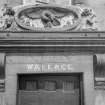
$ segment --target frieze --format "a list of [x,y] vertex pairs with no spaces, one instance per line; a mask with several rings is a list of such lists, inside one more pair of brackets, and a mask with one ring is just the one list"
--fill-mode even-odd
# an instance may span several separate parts
[[0,19],[0,30],[3,31],[25,31],[29,30],[34,31],[40,31],[47,32],[52,31],[50,32],[62,31],[60,32],[67,31],[81,31],[85,30],[92,31],[97,30],[97,27],[94,27],[94,25],[95,21],[93,21],[96,16],[95,15],[92,10],[93,9],[87,8],[82,8],[77,6],[63,7],[59,6],[59,5],[41,4],[40,5],[36,5],[18,6],[20,7],[16,10],[13,8],[9,7],[6,5],[2,8],[0,12],[1,12]]

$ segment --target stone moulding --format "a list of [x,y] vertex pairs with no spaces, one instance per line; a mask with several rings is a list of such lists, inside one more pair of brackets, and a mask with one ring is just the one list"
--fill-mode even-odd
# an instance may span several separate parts
[[[42,31],[49,32],[53,31],[54,32],[59,31],[63,32],[61,31],[68,31],[72,30],[71,31],[76,29],[79,25],[81,21],[81,16],[79,12],[78,8],[77,8],[74,6],[72,6],[68,8],[63,7],[56,5],[26,5],[28,6],[24,6],[20,8],[19,8],[15,15],[15,20],[17,25],[23,29],[27,30],[38,31]],[[67,24],[64,24],[67,22],[65,22],[69,16],[73,16],[75,18],[70,17],[70,21],[69,20],[69,18]],[[71,20],[75,19],[73,23]],[[25,18],[24,19],[24,20],[21,19]],[[60,19],[64,18],[63,19],[63,20]],[[34,25],[38,24],[37,25],[37,26]],[[70,22],[71,21],[71,24]]]

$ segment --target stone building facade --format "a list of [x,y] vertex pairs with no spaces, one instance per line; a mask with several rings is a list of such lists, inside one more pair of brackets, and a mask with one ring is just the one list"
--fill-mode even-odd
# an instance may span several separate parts
[[[28,0],[24,1],[20,0],[1,0],[0,2],[1,8],[3,4],[8,4],[9,7],[13,7],[13,9],[11,8],[6,9],[11,11],[6,11],[7,14],[3,17],[4,21],[7,20],[6,23],[0,26],[0,105],[54,105],[52,104],[59,105],[92,105],[105,105],[105,48],[104,15],[104,0],[97,0],[93,1],[87,0],[63,0],[61,3],[61,0],[57,0],[58,5],[54,5],[55,0],[51,0],[49,4],[49,0],[45,0],[44,5],[28,4]],[[89,29],[82,30],[81,26],[82,21],[81,14],[81,10],[82,6],[92,9],[94,11],[95,15],[92,12],[92,16],[96,16],[97,31],[93,27],[85,27]],[[72,14],[75,20],[73,21],[73,17],[68,16]],[[35,21],[41,17],[41,21]],[[27,23],[27,18],[23,18],[26,16],[29,19]],[[69,26],[66,21],[66,20],[69,21]],[[40,3],[44,2],[40,0]],[[16,11],[14,16],[14,10]],[[89,21],[91,26],[91,21]],[[34,1],[32,0],[32,4]]]

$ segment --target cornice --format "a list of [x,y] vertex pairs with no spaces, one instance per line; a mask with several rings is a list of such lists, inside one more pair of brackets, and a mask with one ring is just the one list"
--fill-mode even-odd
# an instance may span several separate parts
[[98,46],[103,45],[104,47],[105,43],[105,32],[61,32],[63,33],[59,32],[2,32],[4,31],[0,32],[0,46],[5,45],[13,45],[13,46],[17,45],[26,46],[24,45],[33,46],[54,46],[52,45],[57,46],[76,46],[74,45],[79,46],[79,45],[82,46],[92,46],[90,45],[96,46],[96,45]]
[[105,51],[105,32],[61,32],[63,33],[57,32],[23,32],[2,32],[4,31],[0,32],[0,52],[7,52],[14,53],[12,52],[19,53],[26,53],[33,52],[31,53],[38,52],[36,53],[51,52],[83,52],[100,53],[104,53]]
[[105,37],[105,31],[92,31],[94,32],[90,31],[69,31],[71,32],[66,31],[60,32],[61,31],[52,32],[38,31],[0,31],[0,39],[75,39],[73,38],[80,39],[101,39],[99,38],[104,39]]

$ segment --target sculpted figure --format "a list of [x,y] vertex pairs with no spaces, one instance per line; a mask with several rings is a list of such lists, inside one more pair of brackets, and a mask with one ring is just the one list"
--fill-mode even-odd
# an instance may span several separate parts
[[59,26],[60,24],[59,20],[50,12],[50,11],[46,10],[42,12],[41,19],[45,27],[52,27],[52,25],[55,26]]
[[15,14],[14,10],[10,7],[6,6],[8,5],[6,4],[5,3],[2,9],[2,16],[0,18],[0,29],[3,30],[4,30],[11,27],[12,24],[14,19],[14,14]]

